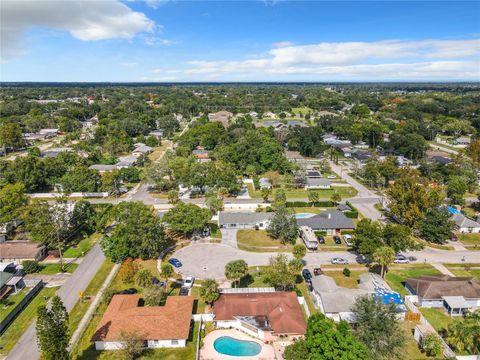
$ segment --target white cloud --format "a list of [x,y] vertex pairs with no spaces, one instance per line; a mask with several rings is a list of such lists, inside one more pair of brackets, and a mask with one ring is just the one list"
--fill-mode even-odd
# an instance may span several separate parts
[[128,68],[132,68],[138,66],[138,63],[134,62],[124,62],[120,63],[120,66]]
[[128,6],[117,0],[92,0],[88,1],[74,0],[65,1],[51,0],[1,0],[0,4],[1,36],[1,53],[2,61],[7,61],[20,55],[24,52],[22,44],[22,39],[25,32],[32,28],[49,28],[68,32],[74,37],[83,41],[92,41],[119,38],[131,39],[139,32],[152,32],[156,25],[145,14],[131,10]]
[[146,5],[151,8],[156,9],[157,9],[161,6],[167,3],[170,0],[145,0]]
[[275,80],[298,79],[315,81],[340,79],[345,80],[417,80],[480,80],[480,39],[468,39],[466,40],[427,40],[411,41],[393,40],[373,42],[362,42],[324,43],[297,46],[291,45],[271,49],[267,55],[258,58],[234,61],[209,61],[195,60],[188,63],[192,67],[183,71],[185,76],[199,80],[206,78],[224,80],[232,80],[241,79],[250,81],[261,80]]
[[289,47],[294,45],[294,43],[289,41],[280,41],[282,42],[277,42],[273,44],[275,47],[280,48],[285,47]]

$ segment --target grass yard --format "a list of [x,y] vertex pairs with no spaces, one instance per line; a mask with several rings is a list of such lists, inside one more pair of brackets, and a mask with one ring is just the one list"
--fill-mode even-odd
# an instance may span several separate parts
[[444,245],[432,243],[416,237],[413,237],[414,240],[424,246],[427,247],[443,250],[454,250],[454,247],[449,245]]
[[101,237],[101,234],[97,233],[95,233],[90,236],[83,239],[75,246],[70,247],[62,254],[66,258],[77,258],[85,255]]
[[480,264],[445,264],[445,265],[455,276],[468,277],[470,276],[475,277],[480,279]]
[[295,213],[309,213],[318,214],[326,210],[327,210],[327,208],[315,207],[295,207],[290,209],[293,209]]
[[253,267],[249,267],[249,272],[247,276],[243,277],[240,281],[240,287],[248,287],[252,288],[259,287],[270,287],[270,285],[265,283],[263,279],[262,269],[266,266],[261,266],[257,267],[255,266],[251,266]]
[[18,303],[24,298],[27,293],[29,289],[25,288],[13,295],[10,295],[0,302],[0,320],[3,320]]
[[338,270],[340,271],[325,271],[324,274],[333,278],[338,286],[348,288],[358,288],[358,282],[360,275],[361,275],[367,272],[368,271],[362,270],[351,270],[351,273],[349,277],[343,275],[342,271]]
[[472,233],[466,234],[459,234],[459,240],[465,245],[469,247],[475,247],[475,244],[479,249],[480,247],[480,233]]
[[385,278],[392,290],[397,292],[403,295],[407,295],[407,291],[404,286],[404,282],[407,278],[420,276],[423,275],[441,275],[441,273],[436,269],[429,265],[426,264],[421,267],[417,267],[401,269],[389,270],[386,275]]
[[446,330],[450,324],[456,321],[455,319],[447,315],[443,310],[435,308],[419,308],[422,314],[435,329],[437,332],[445,329]]
[[31,301],[27,306],[16,318],[7,329],[0,337],[0,355],[7,355],[9,351],[13,348],[23,334],[35,319],[38,307],[44,305],[56,292],[58,288],[43,288]]
[[[315,191],[319,194],[319,199],[330,199],[331,195],[335,192],[339,193],[342,198],[347,198],[356,196],[358,192],[352,187],[333,187],[330,189],[326,189],[310,190]],[[308,190],[302,189],[284,189],[287,199],[308,199]],[[251,184],[247,184],[249,195],[253,198],[261,198],[261,190],[255,190]],[[269,197],[273,199],[273,194]]]
[[290,244],[282,245],[279,240],[276,240],[270,237],[265,230],[239,230],[237,233],[237,244],[239,249],[247,251],[258,252],[288,252],[292,251],[292,245]]
[[[405,359],[412,359],[416,360],[425,359],[431,359],[425,353],[421,351],[418,345],[413,336],[413,332],[417,323],[409,321],[403,321],[401,324],[407,336],[407,340],[405,350]],[[439,358],[443,360],[443,357]]]
[[91,281],[87,288],[84,292],[84,297],[90,297],[90,300],[79,299],[71,311],[69,315],[69,331],[71,335],[74,332],[84,315],[90,305],[91,302],[100,289],[111,270],[114,264],[110,261],[106,260],[101,267],[94,277]]
[[305,282],[300,283],[295,286],[302,292],[302,294],[306,301],[308,307],[312,315],[320,312],[320,311],[314,304],[311,298],[309,293]]
[[[39,274],[51,275],[56,274],[61,272],[61,269],[60,264],[55,263],[57,264],[40,264],[42,268]],[[78,266],[78,264],[73,263],[69,263],[64,265],[64,272],[71,273],[73,273]]]
[[297,114],[301,114],[306,115],[308,113],[314,114],[314,110],[308,107],[295,107],[297,108],[292,108],[292,112],[297,115]]
[[157,147],[155,147],[153,151],[148,155],[149,160],[152,161],[156,161],[163,156],[163,154],[168,147],[169,144],[167,144],[164,142],[161,146]]

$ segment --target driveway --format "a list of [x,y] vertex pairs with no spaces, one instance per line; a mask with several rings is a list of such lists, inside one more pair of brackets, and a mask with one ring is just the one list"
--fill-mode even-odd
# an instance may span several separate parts
[[[267,265],[270,257],[277,255],[277,253],[264,253],[248,252],[222,244],[196,244],[180,249],[171,256],[179,259],[183,265],[179,272],[183,275],[190,276],[194,276],[201,279],[210,278],[214,278],[219,279],[224,277],[224,268],[226,263],[233,260],[242,259],[246,261],[249,266],[256,266]],[[462,263],[462,258],[466,262],[478,262],[480,258],[480,251],[449,251],[433,249],[426,249],[418,252],[405,252],[404,254],[408,256],[415,256],[417,259],[416,263]],[[342,257],[348,260],[350,264],[357,264],[356,259],[357,255],[352,252],[341,251],[337,252],[325,252],[307,253],[305,257],[306,265],[311,267],[329,264],[332,257]],[[288,258],[292,258],[292,255],[287,253]]]
[[237,248],[237,229],[221,229],[222,239],[221,243],[225,245],[228,245],[232,247]]

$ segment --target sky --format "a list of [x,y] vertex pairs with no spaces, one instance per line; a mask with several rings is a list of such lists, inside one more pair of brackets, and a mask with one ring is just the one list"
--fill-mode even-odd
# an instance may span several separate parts
[[277,81],[286,82],[383,81],[480,81],[480,1],[341,1],[283,1],[277,0],[251,1],[83,0],[0,0],[0,81],[119,82],[250,82]]

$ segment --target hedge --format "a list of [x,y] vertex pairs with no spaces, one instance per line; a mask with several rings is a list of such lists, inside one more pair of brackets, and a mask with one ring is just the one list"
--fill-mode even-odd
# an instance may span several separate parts
[[359,214],[357,210],[352,210],[354,211],[348,211],[344,212],[345,216],[348,218],[354,219],[358,218],[358,216]]
[[314,231],[314,234],[317,236],[326,236],[327,234],[327,232],[326,231],[316,230],[318,231]]
[[314,202],[310,203],[310,202],[297,201],[293,201],[291,202],[287,202],[286,205],[288,207],[333,207],[335,204],[331,201],[324,201]]

